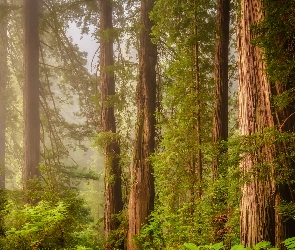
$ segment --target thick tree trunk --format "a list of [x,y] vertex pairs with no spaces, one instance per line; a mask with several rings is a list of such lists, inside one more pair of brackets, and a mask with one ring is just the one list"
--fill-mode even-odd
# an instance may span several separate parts
[[[295,9],[294,2],[290,0],[278,1],[268,1],[269,5],[267,9],[268,20],[272,19],[269,29],[271,29],[270,36],[271,46],[270,51],[275,52],[274,56],[270,56],[270,60],[276,65],[277,72],[275,71],[270,73],[277,78],[276,82],[272,82],[272,93],[274,97],[282,96],[278,98],[282,105],[274,105],[275,123],[281,132],[294,133],[295,131],[295,101],[291,94],[289,98],[284,94],[293,92],[295,84],[294,66],[289,62],[294,61],[295,54],[294,39],[295,32],[294,25],[295,23],[293,18]],[[281,205],[283,201],[288,203],[295,202],[294,194],[295,186],[293,182],[295,175],[295,164],[294,160],[291,156],[294,151],[294,141],[286,141],[284,140],[276,144],[276,156],[278,160],[278,167],[276,170],[276,179],[278,180],[276,184],[276,208]],[[286,217],[276,212],[275,222],[276,226],[275,245],[277,248],[284,249],[281,244],[284,240],[295,236],[295,220]],[[278,79],[277,74],[282,70],[284,70],[289,67],[290,74],[285,72],[284,79]],[[285,34],[286,27],[288,27],[288,34]],[[276,11],[280,8],[279,12]]]
[[137,110],[138,108],[137,128],[135,142],[134,155],[131,173],[131,187],[129,205],[129,221],[128,244],[128,250],[132,250],[136,248],[132,242],[132,238],[139,233],[142,226],[148,222],[148,218],[154,207],[154,182],[152,165],[149,158],[154,151],[155,143],[155,127],[156,121],[155,117],[156,101],[156,73],[155,69],[156,65],[157,57],[156,45],[151,42],[151,34],[152,22],[149,18],[149,12],[153,9],[154,0],[141,0],[141,24],[139,58],[139,81],[137,87]]
[[[105,234],[107,238],[110,235],[111,231],[118,229],[120,222],[116,219],[115,215],[120,213],[123,208],[121,184],[121,170],[119,162],[120,150],[118,140],[116,137],[116,124],[114,110],[114,106],[108,102],[110,97],[114,97],[115,93],[115,86],[114,71],[110,67],[114,66],[113,51],[113,39],[110,35],[113,27],[112,24],[112,1],[108,0],[100,0],[100,27],[102,35],[100,39],[100,79],[101,99],[102,105],[101,114],[102,132],[110,132],[112,137],[115,137],[106,141],[104,150],[105,158],[105,211],[104,218]],[[108,249],[112,248],[107,242]]]
[[229,34],[230,0],[218,0],[217,7],[216,28],[217,32],[216,36],[215,53],[215,63],[214,78],[215,82],[214,97],[215,102],[214,103],[213,126],[213,142],[217,147],[218,152],[217,153],[213,160],[213,167],[212,172],[213,182],[218,176],[218,172],[219,159],[220,155],[227,150],[219,144],[223,140],[227,140],[228,134],[228,64],[229,42]]
[[23,91],[24,103],[24,158],[23,179],[24,189],[28,188],[28,181],[35,176],[37,177],[41,174],[38,168],[40,160],[40,126],[39,103],[39,29],[39,17],[38,6],[39,0],[24,0],[24,37],[25,41],[24,46],[24,87]]
[[[6,89],[8,76],[7,53],[7,19],[3,17],[0,21],[0,189],[5,189],[5,144],[6,116]],[[7,0],[0,0],[0,4],[7,4]]]
[[[262,57],[262,51],[256,46],[251,45],[251,40],[253,36],[250,31],[251,25],[256,24],[263,18],[263,14],[261,10],[261,0],[241,0],[241,14],[238,33],[239,71],[239,129],[241,135],[251,135],[256,132],[261,132],[264,128],[275,126],[271,112],[270,97],[270,86],[265,73],[265,66]],[[242,194],[240,207],[241,211],[240,220],[240,233],[241,243],[247,246],[251,246],[263,240],[271,241],[274,245],[275,237],[275,213],[274,209],[275,201],[275,188],[272,169],[265,170],[254,170],[255,165],[260,166],[264,163],[271,163],[273,159],[273,149],[265,145],[260,151],[250,155],[245,154],[243,159],[240,164],[240,169],[244,176],[248,173],[249,177],[249,181],[244,184],[242,188]],[[260,171],[265,171],[262,178],[258,176]],[[251,170],[255,174],[250,174]]]

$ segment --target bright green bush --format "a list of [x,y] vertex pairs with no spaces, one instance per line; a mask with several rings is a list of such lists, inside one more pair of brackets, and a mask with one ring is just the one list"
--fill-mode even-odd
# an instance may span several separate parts
[[27,204],[22,207],[12,202],[8,203],[6,208],[5,227],[6,227],[5,236],[0,239],[0,249],[77,249],[99,249],[99,243],[97,239],[97,234],[94,229],[87,225],[87,217],[89,217],[89,210],[86,209],[81,201],[72,199],[71,202],[67,201],[61,201],[54,204],[47,201],[40,201],[36,206]]
[[69,175],[61,174],[49,175],[47,171],[43,171],[42,180],[34,180],[30,183],[29,192],[24,193],[21,191],[13,192],[9,191],[6,198],[6,203],[0,208],[1,218],[1,227],[3,232],[0,236],[0,250],[20,249],[24,250],[39,249],[103,249],[103,239],[99,238],[98,231],[90,214],[90,210],[86,205],[84,200],[80,198],[79,193],[76,189],[71,187],[72,180]]
[[[185,250],[186,249],[193,250],[197,250],[208,249],[215,250],[226,249],[223,243],[219,243],[212,245],[196,246],[195,244],[191,243],[184,243],[181,247],[181,249]],[[254,248],[245,247],[242,245],[233,245],[235,246],[231,247],[231,250],[258,250],[262,249],[267,250],[265,249],[272,250],[279,250],[278,248],[274,248],[272,247],[270,242],[264,241],[262,241],[252,247]],[[287,239],[283,242],[284,246],[289,250],[294,250],[295,248],[295,237]]]

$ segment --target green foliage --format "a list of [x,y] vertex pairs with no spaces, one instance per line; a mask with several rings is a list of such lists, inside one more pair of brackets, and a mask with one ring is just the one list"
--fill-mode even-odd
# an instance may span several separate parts
[[295,248],[295,237],[294,237],[287,239],[283,242],[287,249],[290,250],[294,250]]
[[[294,38],[295,30],[293,12],[295,8],[295,4],[294,1],[287,1],[280,3],[274,0],[268,0],[263,2],[264,6],[264,10],[266,14],[264,20],[257,25],[253,29],[257,37],[254,42],[264,49],[265,58],[267,65],[268,76],[273,83],[276,82],[283,84],[294,82],[294,66],[295,68],[294,59]],[[282,102],[283,98],[281,98]]]
[[[241,159],[241,152],[249,147],[253,147],[253,141],[244,142],[242,138],[234,136],[230,137],[227,144],[229,149],[227,154],[221,160],[219,177],[213,184],[210,180],[206,179],[207,184],[203,186],[205,189],[202,199],[192,202],[189,198],[189,181],[192,180],[184,167],[185,159],[185,152],[181,158],[181,154],[187,150],[183,140],[166,140],[164,135],[163,143],[167,143],[165,147],[166,151],[160,152],[153,159],[154,163],[158,197],[156,209],[152,214],[148,225],[144,226],[137,240],[142,249],[155,249],[172,248],[187,242],[192,242],[196,244],[208,244],[218,242],[222,240],[226,246],[239,243],[239,207],[240,189],[241,181],[238,166]],[[208,155],[212,154],[211,150],[208,146],[206,150],[202,151]],[[178,131],[173,131],[174,136]],[[241,146],[243,142],[244,147]]]
[[246,248],[242,245],[236,245],[232,247],[231,250],[251,250],[251,248]]
[[86,206],[84,201],[79,197],[79,193],[71,187],[71,183],[67,182],[68,177],[61,177],[66,174],[59,173],[55,175],[50,174],[43,169],[43,181],[35,179],[31,181],[29,188],[30,192],[25,195],[33,204],[22,204],[22,197],[16,199],[16,194],[12,193],[4,210],[5,216],[3,219],[3,225],[4,233],[0,238],[0,249],[6,250],[11,249],[83,249],[101,249],[103,241],[99,239],[97,229],[93,222],[93,220],[90,216],[90,209]]
[[118,140],[118,134],[114,133],[113,133],[110,131],[106,132],[100,133],[92,140],[94,140],[93,145],[94,147],[98,147],[101,151],[107,145],[108,145],[117,140]]
[[112,230],[108,236],[107,243],[107,244],[109,247],[113,247],[115,249],[121,249],[124,244],[125,239],[126,240],[128,229],[128,217],[126,213],[128,211],[124,210],[120,213],[115,215],[114,216],[119,223],[119,227],[115,230]]
[[182,245],[188,249],[193,250],[198,250],[202,247],[197,247],[195,244],[191,243],[185,243]]
[[286,220],[291,219],[295,220],[295,206],[294,202],[290,202],[282,201],[282,202],[277,208],[279,213],[283,215]]
[[264,249],[277,250],[279,249],[275,248],[272,248],[271,243],[269,242],[264,241],[260,242],[254,246],[253,247],[254,250]]
[[[35,248],[44,243],[42,242],[50,241],[50,246],[58,245],[54,241],[62,237],[62,225],[65,221],[67,216],[67,206],[62,202],[59,203],[52,207],[48,202],[41,201],[37,206],[25,205],[23,209],[19,210],[20,209],[13,210],[9,213],[6,219],[10,226],[10,227],[6,232],[6,236],[5,241],[7,249],[12,248]],[[11,210],[11,207],[16,206],[13,204],[8,204],[7,210]]]
[[224,246],[223,243],[217,243],[213,245],[209,245],[201,246],[197,247],[195,244],[189,243],[184,243],[183,246],[191,250],[196,250],[207,249],[218,250],[223,249]]
[[7,204],[7,200],[6,193],[4,190],[0,190],[0,237],[3,237],[5,234],[5,219],[6,213],[5,209]]
[[1,249],[36,249],[43,248],[47,249],[72,248],[77,246],[92,247],[89,249],[99,249],[98,246],[97,236],[94,230],[86,226],[88,222],[89,211],[85,210],[77,199],[69,199],[71,200],[61,201],[55,204],[47,201],[40,201],[37,206],[27,204],[23,207],[19,207],[14,203],[10,202],[6,208],[6,213],[5,222],[6,226],[5,237],[1,237],[0,241]]
[[[268,128],[258,133],[246,137],[234,136],[230,137],[228,141],[228,151],[221,160],[220,171],[220,177],[212,184],[208,179],[206,189],[201,200],[197,200],[193,203],[185,197],[189,195],[189,185],[186,185],[186,173],[180,164],[174,168],[173,165],[182,160],[179,155],[172,151],[168,157],[163,157],[166,152],[161,152],[153,158],[154,161],[156,181],[158,181],[158,195],[159,199],[154,213],[153,212],[148,225],[144,226],[139,237],[136,238],[141,249],[153,249],[174,248],[186,242],[190,242],[196,245],[208,245],[222,240],[226,248],[239,243],[239,209],[240,187],[250,181],[250,178],[264,178],[269,175],[271,169],[276,169],[278,183],[285,183],[286,180],[293,181],[287,176],[292,176],[292,169],[288,171],[281,165],[294,158],[292,154],[287,155],[283,153],[272,162],[266,162],[263,158],[258,156],[254,159],[256,164],[250,172],[241,176],[238,166],[242,158],[248,155],[255,155],[255,153],[266,145],[271,147],[284,142],[288,144],[290,152],[294,151],[293,146],[290,142],[294,141],[294,133],[284,133],[274,128]],[[294,203],[288,203],[284,202],[276,209],[287,219],[293,219],[294,213]],[[268,242],[263,242],[256,245],[253,249],[273,249]],[[168,140],[166,145],[170,143],[174,150],[179,150],[176,146],[177,141],[172,142]],[[177,193],[179,188],[183,190],[182,195]],[[168,168],[162,173],[156,171],[162,171],[163,167]],[[236,246],[237,249],[246,249],[241,246]],[[209,148],[206,153],[210,152]],[[187,150],[182,148],[183,151]]]
[[135,239],[136,244],[140,246],[142,250],[147,249],[155,250],[157,249],[161,249],[165,246],[164,237],[165,231],[164,233],[163,227],[165,227],[166,223],[161,220],[161,213],[156,208],[152,213],[150,221],[149,219],[149,224],[143,226],[140,235],[138,235]]
[[[161,107],[157,115],[160,134],[158,151],[152,156],[156,189],[156,206],[148,225],[144,226],[136,240],[141,249],[173,249],[186,242],[191,242],[197,244],[212,244],[222,240],[229,245],[238,241],[238,230],[239,179],[239,174],[236,173],[240,158],[238,151],[239,146],[235,145],[222,161],[220,168],[220,179],[213,184],[211,178],[211,167],[214,150],[212,146],[212,122],[213,94],[214,82],[212,73],[214,69],[215,13],[210,11],[215,8],[216,1],[174,1],[160,0],[155,2],[155,7],[150,16],[155,23],[153,28],[154,42],[158,43],[160,86],[162,98]],[[198,150],[202,150],[202,182],[198,179],[197,172],[199,161],[197,154]],[[200,115],[201,127],[197,128],[197,114]],[[197,89],[196,77],[199,77],[199,89]],[[162,15],[164,9],[166,14]],[[196,46],[198,50],[196,55]]]
[[[245,247],[242,245],[235,245],[230,248],[232,250],[252,250],[250,249],[257,250],[262,249],[275,250],[279,250],[278,248],[274,248],[272,247],[270,242],[264,241],[257,243],[253,248]],[[185,243],[182,245],[186,248],[185,249],[195,250],[210,249],[217,250],[224,249],[225,246],[224,246],[222,242],[221,243],[217,243],[213,245],[196,246],[195,244],[191,243]]]
[[[211,163],[216,150],[211,142],[212,126],[215,10],[216,1],[210,0],[183,1],[167,0],[156,0],[154,9],[150,14],[155,24],[153,28],[154,41],[158,46],[158,80],[160,89],[158,115],[159,146],[152,158],[156,190],[156,205],[148,224],[144,226],[135,241],[141,250],[180,249],[225,249],[233,245],[232,250],[249,249],[239,244],[239,211],[240,187],[254,178],[263,178],[269,175],[270,169],[275,171],[277,184],[294,185],[294,168],[289,168],[295,160],[295,133],[282,132],[283,122],[277,128],[269,129],[244,137],[233,135],[222,145],[229,150],[220,158],[219,177],[213,182],[211,178]],[[44,1],[40,23],[41,45],[40,52],[41,112],[43,152],[42,179],[32,183],[32,191],[25,194],[35,205],[29,204],[23,205],[22,200],[0,195],[0,249],[103,249],[105,245],[97,236],[98,231],[90,215],[90,211],[77,192],[81,178],[98,179],[90,169],[80,169],[78,165],[67,167],[62,163],[70,161],[70,154],[78,147],[85,149],[83,139],[96,133],[99,122],[100,96],[97,92],[97,77],[89,74],[85,67],[85,55],[67,36],[68,23],[74,20],[82,29],[82,33],[89,33],[91,24],[96,26],[99,22],[97,1],[59,1]],[[102,132],[95,139],[94,145],[100,147],[120,139],[121,153],[120,164],[128,170],[132,156],[135,96],[133,81],[137,80],[137,62],[131,56],[127,59],[125,54],[130,52],[130,43],[135,49],[138,45],[137,35],[141,27],[138,21],[138,2],[114,0],[112,4],[114,8],[114,28],[102,34],[96,29],[92,36],[106,40],[116,38],[116,64],[106,69],[115,73],[117,85],[116,94],[107,100],[106,105],[114,106],[117,118],[118,133]],[[253,42],[263,48],[264,59],[267,63],[267,72],[273,86],[287,86],[283,91],[272,96],[272,106],[277,113],[294,104],[295,74],[295,49],[294,1],[264,0],[265,20],[252,29],[257,39]],[[22,81],[22,62],[19,57],[23,50],[19,32],[20,12],[13,12],[11,7],[2,5],[4,14],[10,16],[9,27],[10,42],[13,46],[9,59],[12,86],[8,91],[10,103],[17,102],[8,106],[8,140],[7,162],[9,167],[21,166],[21,132],[21,113],[22,109],[18,83]],[[119,247],[126,236],[128,225],[126,214],[117,215],[122,227],[112,232],[109,238],[111,245]],[[287,219],[295,219],[294,202],[284,201],[276,208]],[[276,156],[273,162],[267,162],[257,154],[265,145],[276,146]],[[251,155],[256,164],[249,173],[241,175],[239,168],[240,160]],[[203,179],[199,181],[196,174],[197,157],[196,152],[202,149]],[[65,110],[70,110],[79,104],[79,110],[68,120],[60,114]],[[125,185],[124,196],[127,201],[130,172],[122,176]],[[284,241],[287,249],[295,249],[295,237]],[[252,249],[273,249],[268,242],[261,242]],[[196,115],[199,111],[201,122],[200,130],[196,129]],[[121,48],[122,40],[129,36],[126,51]],[[196,91],[196,76],[199,76],[200,91]],[[12,170],[8,176],[14,175]]]

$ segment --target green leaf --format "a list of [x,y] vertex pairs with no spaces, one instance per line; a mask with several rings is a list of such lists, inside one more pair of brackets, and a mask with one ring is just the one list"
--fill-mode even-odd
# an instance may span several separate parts
[[283,243],[286,247],[288,250],[295,250],[295,237],[291,237],[293,238],[285,239],[287,240],[283,241]]
[[263,242],[260,242],[253,247],[255,250],[263,249],[268,248],[272,247],[271,246],[271,243],[266,241],[261,241]]
[[244,250],[246,249],[249,250],[247,249],[252,250],[250,248],[246,248],[242,245],[236,245],[232,247],[231,250]]
[[84,246],[78,246],[77,245],[76,250],[90,250],[93,248],[88,248]]
[[191,250],[200,250],[200,247],[197,247],[195,244],[191,243],[184,243],[184,246]]
[[223,242],[219,242],[221,243],[217,243],[212,246],[212,249],[217,250],[219,250],[223,248],[224,247]]

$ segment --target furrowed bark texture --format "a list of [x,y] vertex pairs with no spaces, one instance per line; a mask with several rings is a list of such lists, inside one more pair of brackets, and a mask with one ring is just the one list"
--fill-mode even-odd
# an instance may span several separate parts
[[[241,135],[252,135],[253,133],[262,131],[266,127],[274,127],[274,121],[271,113],[270,96],[270,86],[266,78],[264,62],[262,60],[262,51],[256,46],[251,45],[251,40],[254,36],[250,30],[251,24],[257,24],[263,17],[261,10],[261,1],[257,0],[241,0],[241,17],[238,30],[239,71],[239,130]],[[273,172],[271,169],[257,170],[252,169],[258,163],[271,163],[273,160],[273,149],[266,145],[261,148],[255,154],[243,155],[244,157],[240,164],[240,169],[244,176],[251,171],[255,172],[254,176],[250,173],[249,181],[244,184],[242,188],[242,194],[240,207],[241,211],[240,218],[240,233],[241,243],[249,247],[261,241],[265,240],[270,241],[274,244],[275,238],[275,213],[274,209],[275,201],[275,187],[273,177]],[[259,178],[260,171],[267,171],[262,178]]]
[[149,158],[154,151],[155,143],[155,127],[156,121],[155,117],[156,103],[156,74],[155,70],[157,58],[156,46],[151,41],[151,28],[153,24],[149,17],[149,13],[152,9],[155,0],[141,0],[141,24],[139,58],[139,79],[137,87],[137,104],[138,114],[133,163],[131,171],[131,187],[129,205],[129,221],[128,244],[128,250],[136,249],[135,245],[132,242],[132,238],[139,233],[143,225],[147,223],[150,214],[154,207],[154,182],[152,165]]
[[[110,35],[113,28],[112,23],[112,4],[110,0],[100,0],[100,27],[102,34],[100,41],[100,84],[102,108],[101,111],[101,123],[103,132],[111,132],[112,136],[116,137],[116,124],[114,110],[114,105],[108,102],[110,97],[114,97],[115,93],[115,85],[114,70],[110,67],[114,66],[113,43],[113,37]],[[104,228],[106,237],[108,237],[111,231],[118,229],[120,224],[114,215],[119,214],[123,208],[121,184],[121,170],[119,162],[120,150],[117,138],[113,138],[106,141],[104,150],[105,158],[105,201]]]
[[[7,19],[3,17],[0,21],[0,189],[5,189],[5,145],[6,115],[6,89],[8,77],[7,76],[8,72],[7,59]],[[0,3],[5,4],[7,4],[7,0],[1,0]]]
[[23,177],[24,189],[27,189],[28,181],[35,176],[39,176],[40,172],[38,168],[40,160],[40,126],[39,103],[39,30],[38,32],[39,27],[38,0],[24,0],[24,37],[25,41],[24,46],[24,87],[23,91],[24,103],[24,160]]
[[[272,30],[276,28],[271,26],[272,32],[276,32],[276,36],[279,40],[273,40],[272,44],[274,48],[270,48],[276,51],[276,57],[271,59],[275,61],[279,72],[282,67],[290,67],[290,61],[294,61],[295,55],[294,39],[295,33],[295,23],[293,18],[295,7],[294,2],[290,0],[284,0],[276,3],[270,13],[266,13],[274,20],[275,19],[273,26],[284,27],[289,24],[289,34],[286,35],[283,29]],[[295,178],[295,166],[294,159],[290,158],[293,153],[293,141],[284,141],[276,144],[276,156],[279,160],[278,168],[276,172],[276,178],[282,181],[277,181],[276,200],[275,206],[277,207],[282,204],[282,201],[289,203],[294,201],[294,194],[295,186],[292,182]],[[286,106],[279,108],[275,106],[274,110],[275,116],[275,123],[279,128],[280,132],[295,133],[295,100],[291,96],[291,100],[287,100]],[[275,247],[282,249],[284,249],[281,244],[284,240],[295,236],[295,220],[291,219],[285,220],[287,218],[277,212],[275,219],[276,230],[275,241]],[[292,66],[291,72],[285,74],[285,80],[278,79],[277,82],[272,82],[272,95],[275,97],[282,94],[279,98],[282,103],[286,102],[284,93],[292,93],[295,86],[295,79],[294,66]],[[277,14],[277,8],[283,11],[284,14]],[[282,160],[282,155],[285,155]]]
[[218,0],[217,7],[216,27],[217,31],[216,37],[215,52],[215,63],[214,76],[215,82],[214,97],[213,126],[213,143],[217,146],[218,150],[217,156],[213,159],[213,163],[212,176],[214,181],[218,177],[218,173],[219,157],[226,149],[222,148],[219,144],[222,140],[227,140],[228,134],[228,64],[229,42],[230,0]]

